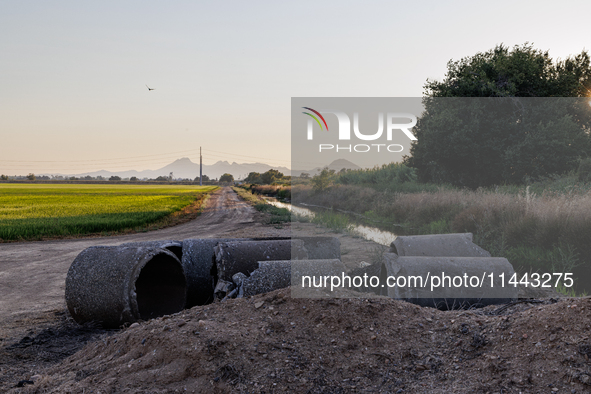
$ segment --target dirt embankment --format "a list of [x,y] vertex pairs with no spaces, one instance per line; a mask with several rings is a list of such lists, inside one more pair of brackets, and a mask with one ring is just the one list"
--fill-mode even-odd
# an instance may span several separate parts
[[360,392],[401,393],[520,393],[588,392],[591,388],[591,342],[589,338],[591,300],[587,299],[514,305],[510,308],[489,307],[477,310],[444,312],[389,299],[341,299],[313,300],[292,298],[287,289],[245,299],[237,299],[201,307],[136,325],[111,336],[104,335],[58,365],[40,372],[36,383],[14,391],[27,393],[96,392],[168,393],[177,392],[211,393],[242,392],[255,393],[292,392],[329,393]]

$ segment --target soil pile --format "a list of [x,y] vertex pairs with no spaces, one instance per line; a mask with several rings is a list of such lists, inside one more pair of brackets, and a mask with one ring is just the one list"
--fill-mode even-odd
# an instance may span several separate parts
[[175,392],[220,393],[233,392],[256,393],[302,392],[315,393],[375,392],[392,393],[541,393],[579,393],[591,391],[590,299],[530,300],[504,306],[492,306],[476,310],[440,311],[386,298],[358,299],[292,299],[288,288],[244,299],[235,299],[190,309],[177,314],[133,325],[113,335],[105,334],[59,364],[36,373],[35,382],[12,391],[27,393],[146,393],[170,393]]

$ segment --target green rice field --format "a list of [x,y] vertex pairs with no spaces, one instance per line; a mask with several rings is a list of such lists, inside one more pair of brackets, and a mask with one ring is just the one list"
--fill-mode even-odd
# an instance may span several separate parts
[[140,230],[151,224],[164,220],[172,214],[192,205],[199,204],[207,195],[218,187],[214,186],[156,185],[111,185],[93,184],[89,185],[69,184],[0,184],[0,241],[31,240],[53,237],[62,237],[98,233],[102,234],[130,229]]

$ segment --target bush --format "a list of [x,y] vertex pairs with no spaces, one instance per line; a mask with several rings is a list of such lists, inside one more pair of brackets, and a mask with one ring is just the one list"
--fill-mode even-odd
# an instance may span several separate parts
[[232,174],[226,173],[222,175],[219,180],[220,183],[230,183],[234,182],[234,178]]
[[578,176],[578,180],[582,182],[587,182],[591,181],[591,158],[587,158],[580,161],[578,170],[577,174]]
[[321,192],[325,191],[334,183],[335,175],[335,170],[330,169],[326,168],[322,169],[321,173],[317,175],[313,176],[311,182],[313,186],[313,190],[316,192]]

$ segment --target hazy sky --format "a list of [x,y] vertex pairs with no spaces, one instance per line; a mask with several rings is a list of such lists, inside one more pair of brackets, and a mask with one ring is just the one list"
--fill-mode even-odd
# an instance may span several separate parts
[[485,2],[463,1],[293,1],[94,1],[0,1],[0,174],[49,173],[80,173],[98,170],[155,169],[185,155],[198,163],[198,146],[203,146],[206,165],[221,160],[290,166],[290,97],[412,97],[421,96],[426,78],[442,79],[448,61],[490,49],[501,42],[511,46],[529,41],[555,58],[565,57],[591,47],[589,20],[591,5],[588,1],[505,1]]

